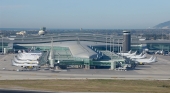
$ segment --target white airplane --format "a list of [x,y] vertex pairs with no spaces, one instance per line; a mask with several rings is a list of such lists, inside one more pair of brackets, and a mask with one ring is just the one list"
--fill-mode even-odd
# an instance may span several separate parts
[[148,59],[134,59],[134,61],[148,61],[149,59],[149,61],[153,60],[154,56],[152,56]]
[[128,58],[130,58],[132,56],[136,56],[137,51],[135,51],[134,53],[127,55],[122,55],[125,56]]
[[146,64],[148,64],[156,62],[157,57],[153,57],[153,56],[149,59],[136,59],[135,62],[136,62],[143,65]]
[[127,53],[117,53],[117,54],[122,56],[126,56],[130,55],[132,51],[131,50]]
[[163,54],[165,52],[163,50],[159,50],[154,53],[156,54]]
[[18,63],[25,63],[32,64],[37,63],[38,64],[39,63],[38,60],[34,60],[28,59],[23,60],[17,59],[17,57],[15,55],[13,60]]
[[[141,53],[140,55],[132,56],[131,55],[130,59],[141,59],[146,58],[146,54]],[[143,54],[143,55],[142,56],[142,54]]]
[[38,67],[39,65],[39,60],[38,62],[39,57],[43,54],[40,52],[35,52],[37,51],[33,52],[35,51],[31,52],[28,52],[28,53],[23,50],[23,54],[22,52],[18,53],[18,55],[14,56],[14,59],[12,61],[12,65],[17,66],[24,67],[28,68],[26,67]]
[[14,60],[12,60],[12,64],[13,66],[26,67],[36,67],[40,66],[36,63],[31,63],[33,64],[28,63],[30,64],[26,63],[19,63]]
[[142,56],[144,55],[142,54],[146,54],[142,52],[141,54],[135,56],[143,57]]

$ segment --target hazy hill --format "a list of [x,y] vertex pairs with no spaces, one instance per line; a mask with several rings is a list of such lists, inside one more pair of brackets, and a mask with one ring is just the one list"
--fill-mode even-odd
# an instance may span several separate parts
[[168,22],[164,22],[157,25],[152,28],[161,29],[170,29],[170,21],[166,21]]

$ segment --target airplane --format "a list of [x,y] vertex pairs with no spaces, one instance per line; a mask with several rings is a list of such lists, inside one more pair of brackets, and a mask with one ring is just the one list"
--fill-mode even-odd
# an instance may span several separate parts
[[149,59],[136,59],[135,62],[142,65],[147,64],[153,63],[156,62],[157,57],[153,57],[153,56]]
[[130,55],[132,51],[131,50],[127,53],[116,53],[119,55],[123,56]]
[[159,50],[154,53],[156,54],[161,54],[162,55],[164,51],[163,50]]
[[[141,53],[140,55],[135,56],[131,56],[130,59],[141,59],[146,58],[146,54]],[[142,56],[142,54],[143,54],[143,55]]]
[[144,61],[149,60],[149,61],[153,60],[154,56],[152,56],[148,59],[132,59],[135,61]]
[[33,52],[29,52],[27,53],[24,49],[23,52],[19,52],[18,55],[14,56],[14,59],[12,61],[12,65],[14,66],[18,66],[26,68],[30,68],[30,67],[34,68],[35,67],[39,67],[39,60],[38,62],[39,57],[43,54],[41,52],[31,51]]
[[134,52],[134,53],[127,55],[121,55],[123,56],[127,56],[125,57],[130,58],[132,56],[136,56],[137,51]]
[[14,60],[12,60],[12,65],[14,66],[27,67],[36,67],[40,66],[36,63],[30,63],[32,64],[28,63],[19,63]]
[[146,53],[141,52],[141,54],[135,56],[140,56],[140,57],[144,55]]

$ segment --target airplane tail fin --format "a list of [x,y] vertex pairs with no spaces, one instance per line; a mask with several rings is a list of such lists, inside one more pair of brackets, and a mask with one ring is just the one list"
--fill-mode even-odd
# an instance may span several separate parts
[[154,57],[152,61],[152,62],[156,62],[157,57]]
[[135,52],[129,55],[127,56],[136,56],[136,53],[138,52]]
[[141,57],[144,58],[146,57],[146,53]]
[[153,60],[153,56],[151,56],[149,60]]
[[143,53],[142,53],[138,56],[142,57]]
[[135,51],[135,55],[137,52],[138,51]]
[[23,49],[23,53],[26,53],[25,49],[24,51]]
[[130,54],[131,54],[131,50],[127,53]]
[[135,55],[136,55],[137,51],[136,51],[132,54]]

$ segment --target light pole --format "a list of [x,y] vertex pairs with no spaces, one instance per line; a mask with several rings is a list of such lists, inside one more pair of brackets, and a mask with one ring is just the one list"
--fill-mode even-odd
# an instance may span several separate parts
[[3,35],[2,37],[2,55],[3,53]]
[[113,40],[113,54],[114,52],[114,38]]
[[58,65],[60,63],[59,58],[60,54],[58,52],[58,63],[57,61]]
[[119,49],[119,38],[118,41],[118,54],[120,52]]
[[163,39],[163,30],[162,32],[162,41]]
[[169,44],[168,46],[168,56],[169,54]]
[[124,48],[123,50],[124,46],[123,48],[124,43],[124,39],[122,42],[122,48],[123,58],[124,56]]
[[111,50],[111,34],[110,36],[110,52]]
[[107,33],[106,35],[106,52],[107,50]]

